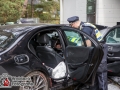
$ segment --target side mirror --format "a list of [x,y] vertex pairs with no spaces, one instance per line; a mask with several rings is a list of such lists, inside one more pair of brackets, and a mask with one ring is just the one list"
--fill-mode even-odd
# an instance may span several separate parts
[[14,59],[15,63],[19,65],[28,63],[29,61],[29,57],[25,54],[21,54],[14,57]]

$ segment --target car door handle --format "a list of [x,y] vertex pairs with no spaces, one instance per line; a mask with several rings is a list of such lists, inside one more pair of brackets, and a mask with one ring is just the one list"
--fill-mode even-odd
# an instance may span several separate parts
[[114,53],[109,53],[106,55],[110,56],[114,56]]
[[113,47],[112,46],[108,46],[108,51],[112,51],[113,49]]

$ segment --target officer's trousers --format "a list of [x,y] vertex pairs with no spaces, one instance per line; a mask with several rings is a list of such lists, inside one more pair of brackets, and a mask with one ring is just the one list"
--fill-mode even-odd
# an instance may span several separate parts
[[[90,87],[90,90],[108,90],[108,85],[107,85],[107,70],[104,69],[104,71],[101,72],[102,71],[96,73],[96,78],[95,78],[94,86],[92,86]],[[100,65],[99,67],[102,67],[105,68],[105,66],[107,67],[107,62],[104,63],[103,65]],[[106,65],[105,64],[106,64]]]
[[104,44],[104,48],[103,49],[104,55],[100,65],[99,65],[96,75],[94,86],[90,87],[90,90],[108,90],[107,79],[107,46],[108,45]]

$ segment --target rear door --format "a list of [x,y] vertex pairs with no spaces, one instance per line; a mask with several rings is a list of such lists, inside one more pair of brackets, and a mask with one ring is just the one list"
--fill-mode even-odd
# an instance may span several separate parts
[[[73,80],[78,81],[84,83],[90,81],[92,76],[96,74],[95,73],[101,61],[103,54],[101,47],[96,41],[86,34],[79,30],[73,28],[67,27],[62,27],[63,35],[64,40],[66,45],[65,50],[65,56],[68,72],[69,75]],[[92,42],[92,46],[87,48],[85,40],[86,42],[86,40],[90,40]]]
[[120,61],[120,26],[116,26],[118,27],[111,28],[111,30],[109,30],[109,31],[105,37],[106,41],[106,43],[108,46],[108,62],[115,61]]

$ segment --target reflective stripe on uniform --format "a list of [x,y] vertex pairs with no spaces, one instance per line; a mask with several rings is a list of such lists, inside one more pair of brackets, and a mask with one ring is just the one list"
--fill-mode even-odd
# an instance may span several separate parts
[[90,23],[84,23],[85,26],[90,26],[94,28],[96,28],[96,26]]
[[[97,30],[96,26],[90,23],[84,23],[83,26],[87,26],[91,27],[95,29],[95,35],[98,41],[101,41],[102,39],[102,35],[98,29]],[[82,25],[80,27],[81,30],[83,27],[81,27]]]
[[73,42],[77,39],[75,38],[73,38],[72,37],[71,42]]
[[102,40],[102,36],[99,30],[97,29],[95,29],[95,32],[97,40],[100,41]]
[[78,42],[80,38],[72,37],[68,36],[68,40],[71,42],[77,43]]

